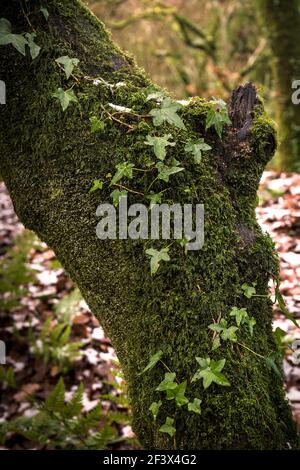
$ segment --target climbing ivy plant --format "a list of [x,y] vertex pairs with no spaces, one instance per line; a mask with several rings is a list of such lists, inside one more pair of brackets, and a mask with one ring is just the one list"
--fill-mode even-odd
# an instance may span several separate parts
[[28,33],[16,34],[12,32],[12,26],[9,20],[2,18],[0,20],[0,46],[11,45],[20,53],[24,56],[26,56],[26,48],[28,47],[32,60],[34,60],[40,54],[41,47],[36,44],[35,41],[36,34],[34,32]]
[[217,133],[220,139],[222,138],[223,129],[225,125],[230,125],[231,123],[228,113],[226,104],[223,100],[214,98],[209,102],[211,106],[208,112],[206,118],[206,130],[213,127]]
[[[174,448],[176,448],[176,408],[186,406],[188,411],[200,415],[202,399],[198,397],[189,398],[189,385],[200,380],[203,386],[204,392],[213,384],[216,386],[228,387],[232,386],[224,371],[226,364],[226,358],[221,358],[215,359],[209,356],[205,357],[195,357],[198,367],[192,377],[181,381],[178,380],[176,372],[171,370],[169,366],[163,361],[164,352],[161,350],[151,356],[148,363],[139,375],[149,373],[156,365],[161,365],[166,371],[162,380],[155,388],[155,392],[160,394],[159,399],[150,404],[149,410],[152,414],[155,423],[159,415],[164,413],[167,401],[174,401],[174,412],[173,416],[166,416],[165,422],[159,429],[160,432],[167,434],[174,439]],[[222,341],[232,343],[232,345],[241,347],[265,362],[266,366],[272,369],[278,375],[282,375],[276,364],[278,357],[275,351],[271,352],[268,356],[264,356],[250,348],[250,347],[239,340],[239,335],[247,331],[251,338],[254,334],[254,328],[256,324],[256,319],[250,315],[245,307],[240,308],[233,306],[228,313],[227,319],[221,316],[215,321],[208,325],[208,330],[212,332],[212,341],[211,354],[221,346]],[[241,286],[241,292],[249,299],[255,296],[269,297],[268,296],[256,294],[256,287],[257,283],[254,282],[249,285],[245,283]],[[235,325],[230,324],[230,321],[235,321]],[[156,253],[152,255],[158,256]]]

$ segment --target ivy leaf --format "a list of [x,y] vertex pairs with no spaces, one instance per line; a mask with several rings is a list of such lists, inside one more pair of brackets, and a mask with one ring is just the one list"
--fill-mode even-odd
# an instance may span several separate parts
[[197,362],[200,364],[200,368],[196,372],[192,379],[192,383],[200,379],[203,379],[203,385],[205,389],[209,387],[213,382],[219,385],[224,386],[230,386],[230,382],[228,380],[221,371],[224,367],[226,360],[222,359],[218,361],[210,360],[210,358],[202,359],[204,358],[196,358]]
[[253,297],[256,293],[256,288],[255,290],[256,283],[252,283],[252,286],[249,286],[249,285],[245,283],[242,285],[242,289],[245,296],[249,299]]
[[288,319],[298,328],[300,328],[300,326],[291,313],[290,313],[285,304],[285,302],[282,295],[280,291],[278,281],[275,287],[275,298],[278,304],[280,309],[282,312],[286,317]]
[[97,190],[102,190],[103,188],[103,186],[104,182],[99,180],[94,180],[93,183],[93,185],[89,192],[93,192]]
[[[214,323],[209,325],[208,328],[215,332],[219,333],[220,334],[222,339],[226,341],[227,340],[229,340],[234,342],[238,341],[235,333],[238,329],[238,327],[232,326],[228,328],[227,327],[227,322],[225,319],[221,319],[219,323]],[[215,349],[220,346],[219,341],[218,339],[214,344],[213,342],[213,348]]]
[[201,368],[205,368],[209,367],[211,360],[210,358],[203,358],[197,357],[195,358],[198,363],[199,364]]
[[208,328],[213,331],[218,332],[222,332],[225,327],[226,329],[227,325],[227,321],[223,319],[222,319],[220,323],[214,323],[209,325]]
[[190,240],[190,237],[185,237],[181,239],[177,239],[176,241],[183,249],[184,247],[184,252],[186,256],[188,252],[188,244]]
[[160,162],[158,163],[157,163],[155,167],[157,168],[159,172],[158,175],[158,179],[162,180],[166,182],[169,182],[169,177],[174,174],[175,174],[184,170],[184,168],[176,166],[172,166],[170,167],[163,164],[165,163]]
[[117,208],[120,202],[120,198],[123,197],[127,196],[128,192],[129,191],[123,190],[115,189],[117,190],[112,191],[110,195],[110,196],[113,200],[113,205]]
[[152,249],[146,249],[146,254],[150,256],[151,258],[150,262],[151,274],[152,275],[156,273],[160,265],[161,260],[162,261],[170,261],[170,257],[168,254],[169,249],[168,248],[164,248],[158,251],[158,250],[150,248]]
[[52,95],[53,97],[58,99],[59,100],[63,111],[65,111],[69,106],[71,102],[77,103],[78,101],[76,96],[73,90],[68,90],[66,91],[61,88],[58,88],[56,92]]
[[193,402],[188,403],[188,411],[193,412],[200,415],[201,413],[201,408],[200,406],[202,402],[202,400],[197,398],[194,398]]
[[12,27],[11,28],[11,23],[6,19],[5,18],[1,18],[0,21],[0,35],[3,34],[7,34],[11,33]]
[[[12,34],[11,37],[11,43],[15,49],[23,55],[25,56],[26,54],[26,45],[28,45],[28,43],[26,39],[21,35]],[[1,44],[1,37],[0,39],[0,46]]]
[[223,358],[223,359],[216,361],[211,359],[210,366],[214,371],[221,372],[223,369],[225,365],[226,361],[227,360]]
[[202,138],[195,141],[190,140],[186,143],[185,147],[185,151],[188,153],[192,153],[194,157],[194,162],[198,164],[201,162],[202,156],[202,152],[205,151],[211,150],[210,146],[204,142],[204,138]]
[[27,38],[29,48],[32,60],[34,60],[39,55],[41,48],[40,46],[39,46],[34,42],[36,35],[35,33],[26,33],[25,37]]
[[66,74],[66,78],[69,79],[74,69],[79,63],[79,59],[75,58],[71,58],[68,56],[62,56],[55,60],[56,63],[63,65],[65,74]]
[[137,375],[141,375],[150,370],[159,362],[163,355],[163,351],[159,350],[158,352],[151,356],[149,361],[147,365],[143,370],[142,372]]
[[274,336],[275,342],[279,350],[283,353],[285,348],[284,339],[285,338],[287,334],[284,330],[279,327],[277,327],[274,332],[273,334]]
[[105,123],[95,116],[91,116],[93,117],[90,117],[91,128],[91,132],[94,133],[100,132],[104,130],[105,128]]
[[238,329],[238,327],[232,326],[228,328],[223,330],[221,334],[221,338],[225,341],[230,340],[228,341],[236,342],[237,340],[236,332]]
[[160,137],[148,135],[146,141],[144,142],[146,145],[153,146],[153,151],[157,158],[163,161],[165,159],[166,155],[166,147],[169,146],[174,146],[177,144],[174,142],[170,142],[169,139],[173,137],[172,136],[171,134],[165,134],[164,136]]
[[158,126],[166,122],[177,127],[181,129],[186,129],[185,125],[180,117],[177,112],[182,106],[178,103],[173,101],[171,98],[168,97],[163,99],[160,108],[151,109],[150,114],[153,118],[153,125]]
[[162,381],[155,390],[158,391],[162,391],[173,390],[177,388],[177,384],[174,382],[176,375],[176,373],[172,373],[166,372],[165,375],[164,379]]
[[242,324],[246,322],[248,318],[248,314],[246,308],[242,308],[238,309],[237,307],[233,307],[229,315],[232,317],[235,317],[236,323],[238,327]]
[[213,339],[212,346],[211,350],[213,351],[219,348],[221,344],[219,335],[218,335]]
[[187,381],[184,381],[176,386],[176,388],[167,390],[167,400],[170,400],[175,399],[177,406],[181,407],[182,406],[188,403],[188,399],[185,396],[186,389],[187,385]]
[[152,193],[146,196],[146,198],[150,200],[150,210],[152,209],[155,204],[160,204],[162,199],[162,193]]
[[41,6],[40,11],[43,15],[46,21],[48,21],[49,17],[49,12],[46,8],[42,7]]
[[247,320],[247,324],[249,329],[250,335],[253,336],[254,328],[254,327],[256,324],[256,319],[253,317],[252,317]]
[[0,46],[3,45],[7,45],[11,44],[16,50],[24,56],[26,55],[26,45],[28,45],[28,42],[26,38],[21,34],[13,34],[12,32],[12,28],[11,23],[6,19],[1,17],[0,22]]
[[157,402],[153,402],[149,408],[153,415],[154,420],[155,422],[158,415],[159,411],[159,410],[162,404],[162,401],[160,400]]
[[164,424],[160,427],[159,432],[166,433],[170,435],[170,437],[173,437],[176,432],[176,430],[174,426],[173,427],[174,421],[174,419],[169,417],[167,417],[166,420],[165,424]]
[[231,124],[231,122],[228,115],[226,103],[222,100],[218,100],[214,98],[210,101],[212,107],[208,112],[206,118],[206,129],[207,131],[210,127],[214,127],[220,139],[222,138],[223,126],[226,124]]
[[277,363],[276,365],[277,356],[276,352],[273,351],[270,355],[265,358],[266,363],[269,368],[274,370],[274,371],[281,379],[281,373],[279,369],[278,368]]
[[123,162],[121,163],[116,165],[117,172],[116,172],[111,181],[110,186],[116,183],[122,179],[122,178],[126,177],[131,179],[133,176],[133,172],[134,164],[127,162]]

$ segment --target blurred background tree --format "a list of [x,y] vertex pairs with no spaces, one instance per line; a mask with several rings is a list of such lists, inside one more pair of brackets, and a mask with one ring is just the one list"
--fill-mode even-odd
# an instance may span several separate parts
[[300,149],[300,111],[299,106],[293,105],[290,98],[291,90],[291,84],[300,77],[300,17],[299,0],[292,0],[287,3],[282,0],[258,0],[258,11],[261,16],[262,20],[268,39],[270,49],[272,52],[274,76],[276,95],[275,107],[276,115],[276,120],[279,126],[281,143],[279,149],[277,162],[279,169],[286,168],[291,171],[300,171],[300,165],[299,155]]
[[116,42],[135,56],[139,64],[145,68],[154,82],[173,91],[177,97],[198,95],[209,98],[215,96],[227,99],[234,87],[243,82],[252,81],[259,87],[260,94],[264,98],[268,113],[276,120],[279,128],[280,146],[272,166],[282,171],[300,171],[299,151],[300,139],[300,108],[291,102],[293,80],[300,79],[300,0],[293,0],[287,4],[282,0],[209,0],[163,0],[91,0],[87,3],[92,9],[111,29]]

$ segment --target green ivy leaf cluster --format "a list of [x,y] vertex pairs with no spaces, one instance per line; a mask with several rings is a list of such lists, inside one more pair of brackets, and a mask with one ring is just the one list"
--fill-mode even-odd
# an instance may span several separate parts
[[238,329],[238,327],[232,326],[228,327],[227,322],[226,320],[222,318],[219,323],[214,323],[209,325],[208,328],[213,331],[218,333],[223,340],[225,341],[230,340],[228,341],[236,342],[237,341],[236,332]]
[[158,159],[163,161],[165,159],[167,151],[166,152],[166,147],[170,146],[174,147],[177,143],[169,141],[172,137],[172,135],[170,134],[165,134],[163,137],[147,135],[147,139],[145,142],[146,145],[153,146],[153,150],[155,155]]
[[242,285],[242,289],[245,296],[249,299],[256,295],[256,290],[255,285],[256,287],[256,282],[253,282],[252,285],[247,285],[249,284],[245,283]]
[[184,168],[179,166],[179,162],[176,162],[174,166],[168,166],[161,162],[158,162],[156,165],[157,171],[158,169],[158,174],[157,178],[167,183],[168,183],[171,175],[184,171]]
[[161,103],[159,108],[155,108],[150,111],[150,115],[152,116],[154,126],[159,126],[165,122],[174,126],[180,129],[186,129],[185,125],[181,118],[177,113],[182,106],[168,97],[164,97]]
[[202,158],[202,152],[205,152],[211,150],[211,146],[210,146],[204,142],[204,138],[202,138],[195,141],[193,141],[189,139],[185,146],[185,150],[187,153],[191,153],[194,157],[194,161],[197,165],[201,162]]
[[126,190],[122,190],[116,189],[115,190],[111,192],[110,196],[113,200],[113,202],[114,206],[118,207],[120,202],[121,197],[123,197],[127,196],[128,192]]
[[250,317],[247,312],[246,308],[241,308],[233,307],[230,312],[229,316],[234,318],[237,326],[228,326],[228,321],[222,317],[218,322],[211,323],[208,327],[214,334],[212,346],[212,350],[217,349],[221,344],[221,339],[225,341],[230,341],[234,343],[238,342],[237,332],[242,325],[247,325],[251,336],[253,336],[254,326],[256,325],[256,321],[254,317]]
[[240,326],[245,324],[248,326],[249,330],[251,336],[253,336],[254,326],[256,325],[256,321],[254,317],[249,317],[248,313],[246,309],[247,308],[242,308],[238,309],[237,307],[233,307],[229,315],[235,318],[237,326],[240,327]]
[[[147,169],[134,168],[133,164],[127,161],[121,163],[116,166],[116,172],[110,182],[110,186],[118,185],[121,189],[112,190],[111,196],[116,207],[119,203],[121,197],[126,195],[130,192],[143,196],[150,201],[150,211],[154,205],[162,203],[162,196],[165,190],[159,192],[149,191],[157,180],[170,183],[170,177],[185,170],[185,168],[175,158],[167,159],[167,147],[175,147],[176,143],[172,139],[172,134],[156,135],[147,134],[144,144],[153,148],[154,155],[160,161],[156,162],[151,161],[146,165]],[[155,100],[159,106],[150,111],[149,116],[153,117],[153,122],[155,126],[159,126],[165,123],[172,125],[181,129],[185,129],[185,125],[178,114],[178,112],[182,105],[174,101],[163,92],[154,92],[147,95],[146,101]],[[153,171],[154,167],[158,173],[144,194],[140,192],[123,185],[122,178],[133,179],[133,172],[137,171],[148,172]],[[150,263],[151,275],[155,274],[159,268],[161,261],[170,261],[169,252],[169,247],[158,250],[152,248],[146,249],[146,254],[150,256]],[[191,153],[194,157],[194,163],[200,163],[202,154],[212,148],[205,143],[203,138],[194,141],[190,139],[186,142],[185,149],[186,153]],[[90,117],[91,128],[91,132],[95,133],[103,131],[105,127],[105,122],[95,116]],[[131,109],[121,106],[109,103],[110,107],[116,110],[118,114],[127,113],[132,113]],[[99,180],[95,180],[90,190],[92,192],[103,188],[103,183],[99,184]],[[181,246],[183,246],[186,253],[186,246],[188,242],[181,241]]]
[[75,58],[71,58],[68,56],[63,56],[58,58],[54,61],[58,64],[62,65],[67,79],[69,79],[74,69],[79,63],[79,59]]
[[105,122],[101,120],[97,117],[95,116],[91,116],[93,117],[90,117],[91,128],[91,132],[93,133],[97,133],[102,132],[105,128]]
[[151,275],[155,274],[158,271],[160,264],[161,261],[170,261],[170,257],[168,253],[169,249],[167,247],[165,248],[160,249],[162,250],[157,250],[153,248],[147,249],[145,253],[151,257],[150,263]]
[[[194,398],[192,402],[186,397],[187,383],[188,385],[187,379],[179,383],[176,379],[176,373],[167,368],[169,372],[166,372],[162,381],[158,385],[155,390],[156,392],[165,394],[165,400],[170,401],[174,401],[176,407],[180,408],[187,405],[188,411],[201,415],[201,407],[200,407],[202,400],[198,398]],[[164,424],[159,429],[160,432],[168,434],[172,438],[176,432],[175,419],[169,416],[167,416]],[[139,375],[143,374],[151,370],[160,362],[166,367],[162,361],[163,353],[160,349],[158,352],[151,356],[147,365]],[[149,410],[152,414],[155,422],[163,404],[161,399],[150,404]]]
[[20,53],[24,56],[26,56],[26,45],[29,49],[32,60],[34,60],[40,54],[41,47],[36,44],[35,41],[36,33],[28,33],[16,34],[12,33],[12,26],[10,22],[4,18],[0,18],[0,46],[7,45],[11,45]]
[[203,380],[204,389],[206,389],[213,383],[223,386],[230,386],[230,382],[228,380],[222,372],[225,365],[226,360],[222,359],[218,361],[209,358],[202,358],[196,357],[196,360],[200,366],[193,377],[191,382],[195,382],[201,379]]
[[55,98],[60,102],[63,111],[64,111],[69,107],[70,103],[77,103],[78,101],[77,97],[72,89],[66,90],[64,90],[60,87],[51,95]]
[[133,170],[134,166],[133,164],[126,161],[116,165],[116,170],[117,170],[111,181],[110,186],[114,185],[115,184],[121,180],[123,178],[133,179]]
[[97,190],[102,190],[103,188],[103,186],[104,182],[99,180],[94,180],[93,185],[90,190],[90,192],[93,192]]
[[221,140],[222,136],[224,125],[230,125],[231,123],[228,113],[226,104],[223,100],[219,100],[214,98],[210,101],[211,107],[207,113],[206,118],[206,131],[213,126]]
[[167,417],[165,422],[166,423],[162,425],[159,430],[160,432],[169,434],[170,437],[172,437],[175,435],[176,431],[176,429],[174,425],[174,418],[168,417]]

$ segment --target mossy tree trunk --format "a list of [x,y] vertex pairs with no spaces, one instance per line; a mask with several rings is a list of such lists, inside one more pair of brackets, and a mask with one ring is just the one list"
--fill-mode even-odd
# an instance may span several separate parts
[[276,117],[279,127],[279,132],[280,144],[276,163],[279,170],[286,171],[300,171],[300,105],[293,104],[292,99],[293,90],[292,85],[295,80],[300,80],[300,8],[298,0],[293,0],[286,2],[283,0],[257,0],[258,11],[262,18],[274,60],[274,66],[276,89],[276,94],[274,101],[277,109],[276,113]]
[[[29,57],[25,58],[10,46],[0,47],[0,76],[7,84],[7,105],[0,108],[0,171],[9,190],[18,215],[26,227],[35,231],[55,252],[112,340],[128,381],[132,404],[134,429],[143,446],[148,449],[172,449],[175,441],[158,430],[168,416],[175,418],[177,449],[281,449],[298,446],[298,442],[289,407],[285,400],[282,379],[267,367],[264,360],[235,344],[223,342],[220,348],[211,353],[212,332],[206,327],[220,316],[228,319],[232,306],[245,307],[257,321],[253,338],[245,329],[239,339],[260,355],[267,356],[276,349],[271,330],[272,306],[268,297],[247,298],[242,294],[241,284],[255,282],[258,295],[267,295],[270,276],[276,276],[278,267],[271,240],[263,234],[256,221],[254,211],[258,184],[265,165],[271,157],[275,146],[274,131],[267,119],[251,85],[234,92],[231,104],[232,126],[227,128],[222,142],[212,129],[205,133],[205,117],[210,105],[197,97],[180,111],[187,130],[181,130],[167,124],[155,129],[151,119],[135,116],[148,114],[154,104],[146,100],[149,80],[133,61],[112,43],[103,25],[76,0],[48,1],[49,18],[47,23],[39,11],[39,2],[25,2],[30,15],[26,20],[18,2],[4,0],[0,14],[12,23],[14,32],[36,31],[36,41],[43,49],[33,63]],[[93,181],[114,172],[115,165],[126,160],[143,169],[153,150],[144,144],[148,133],[170,133],[177,144],[167,151],[179,161],[185,170],[173,176],[169,185],[158,180],[153,187],[156,192],[166,189],[163,202],[205,204],[205,241],[203,250],[185,253],[177,243],[170,248],[171,261],[162,263],[156,275],[151,277],[145,246],[149,249],[149,241],[129,240],[100,241],[96,236],[96,209],[100,202],[110,201],[109,190],[89,192]],[[188,379],[187,397],[202,399],[202,415],[188,412],[186,406],[175,410],[173,401],[164,402],[155,423],[148,407],[162,396],[154,390],[165,374],[162,362],[143,376],[138,374],[157,350],[163,350],[163,361],[182,381]],[[230,387],[213,384],[205,391],[201,381],[189,384],[197,366],[196,357],[226,358],[224,373],[231,383]],[[213,149],[205,154],[197,166],[183,150],[188,137],[195,140],[202,136]],[[71,85],[80,103],[72,103],[64,113],[52,94],[59,87],[68,89]],[[66,55],[81,60],[68,82],[54,59]],[[137,172],[134,181],[128,181],[142,194],[153,180],[152,172]],[[109,102],[134,109],[135,115],[115,115],[112,121],[107,114]],[[91,134],[90,116],[103,116],[106,126],[103,132]],[[92,80],[100,77],[111,84],[124,83],[113,89],[101,82],[97,87]],[[146,201],[142,196],[129,193],[129,203]],[[152,242],[155,247],[164,246],[160,241]]]

